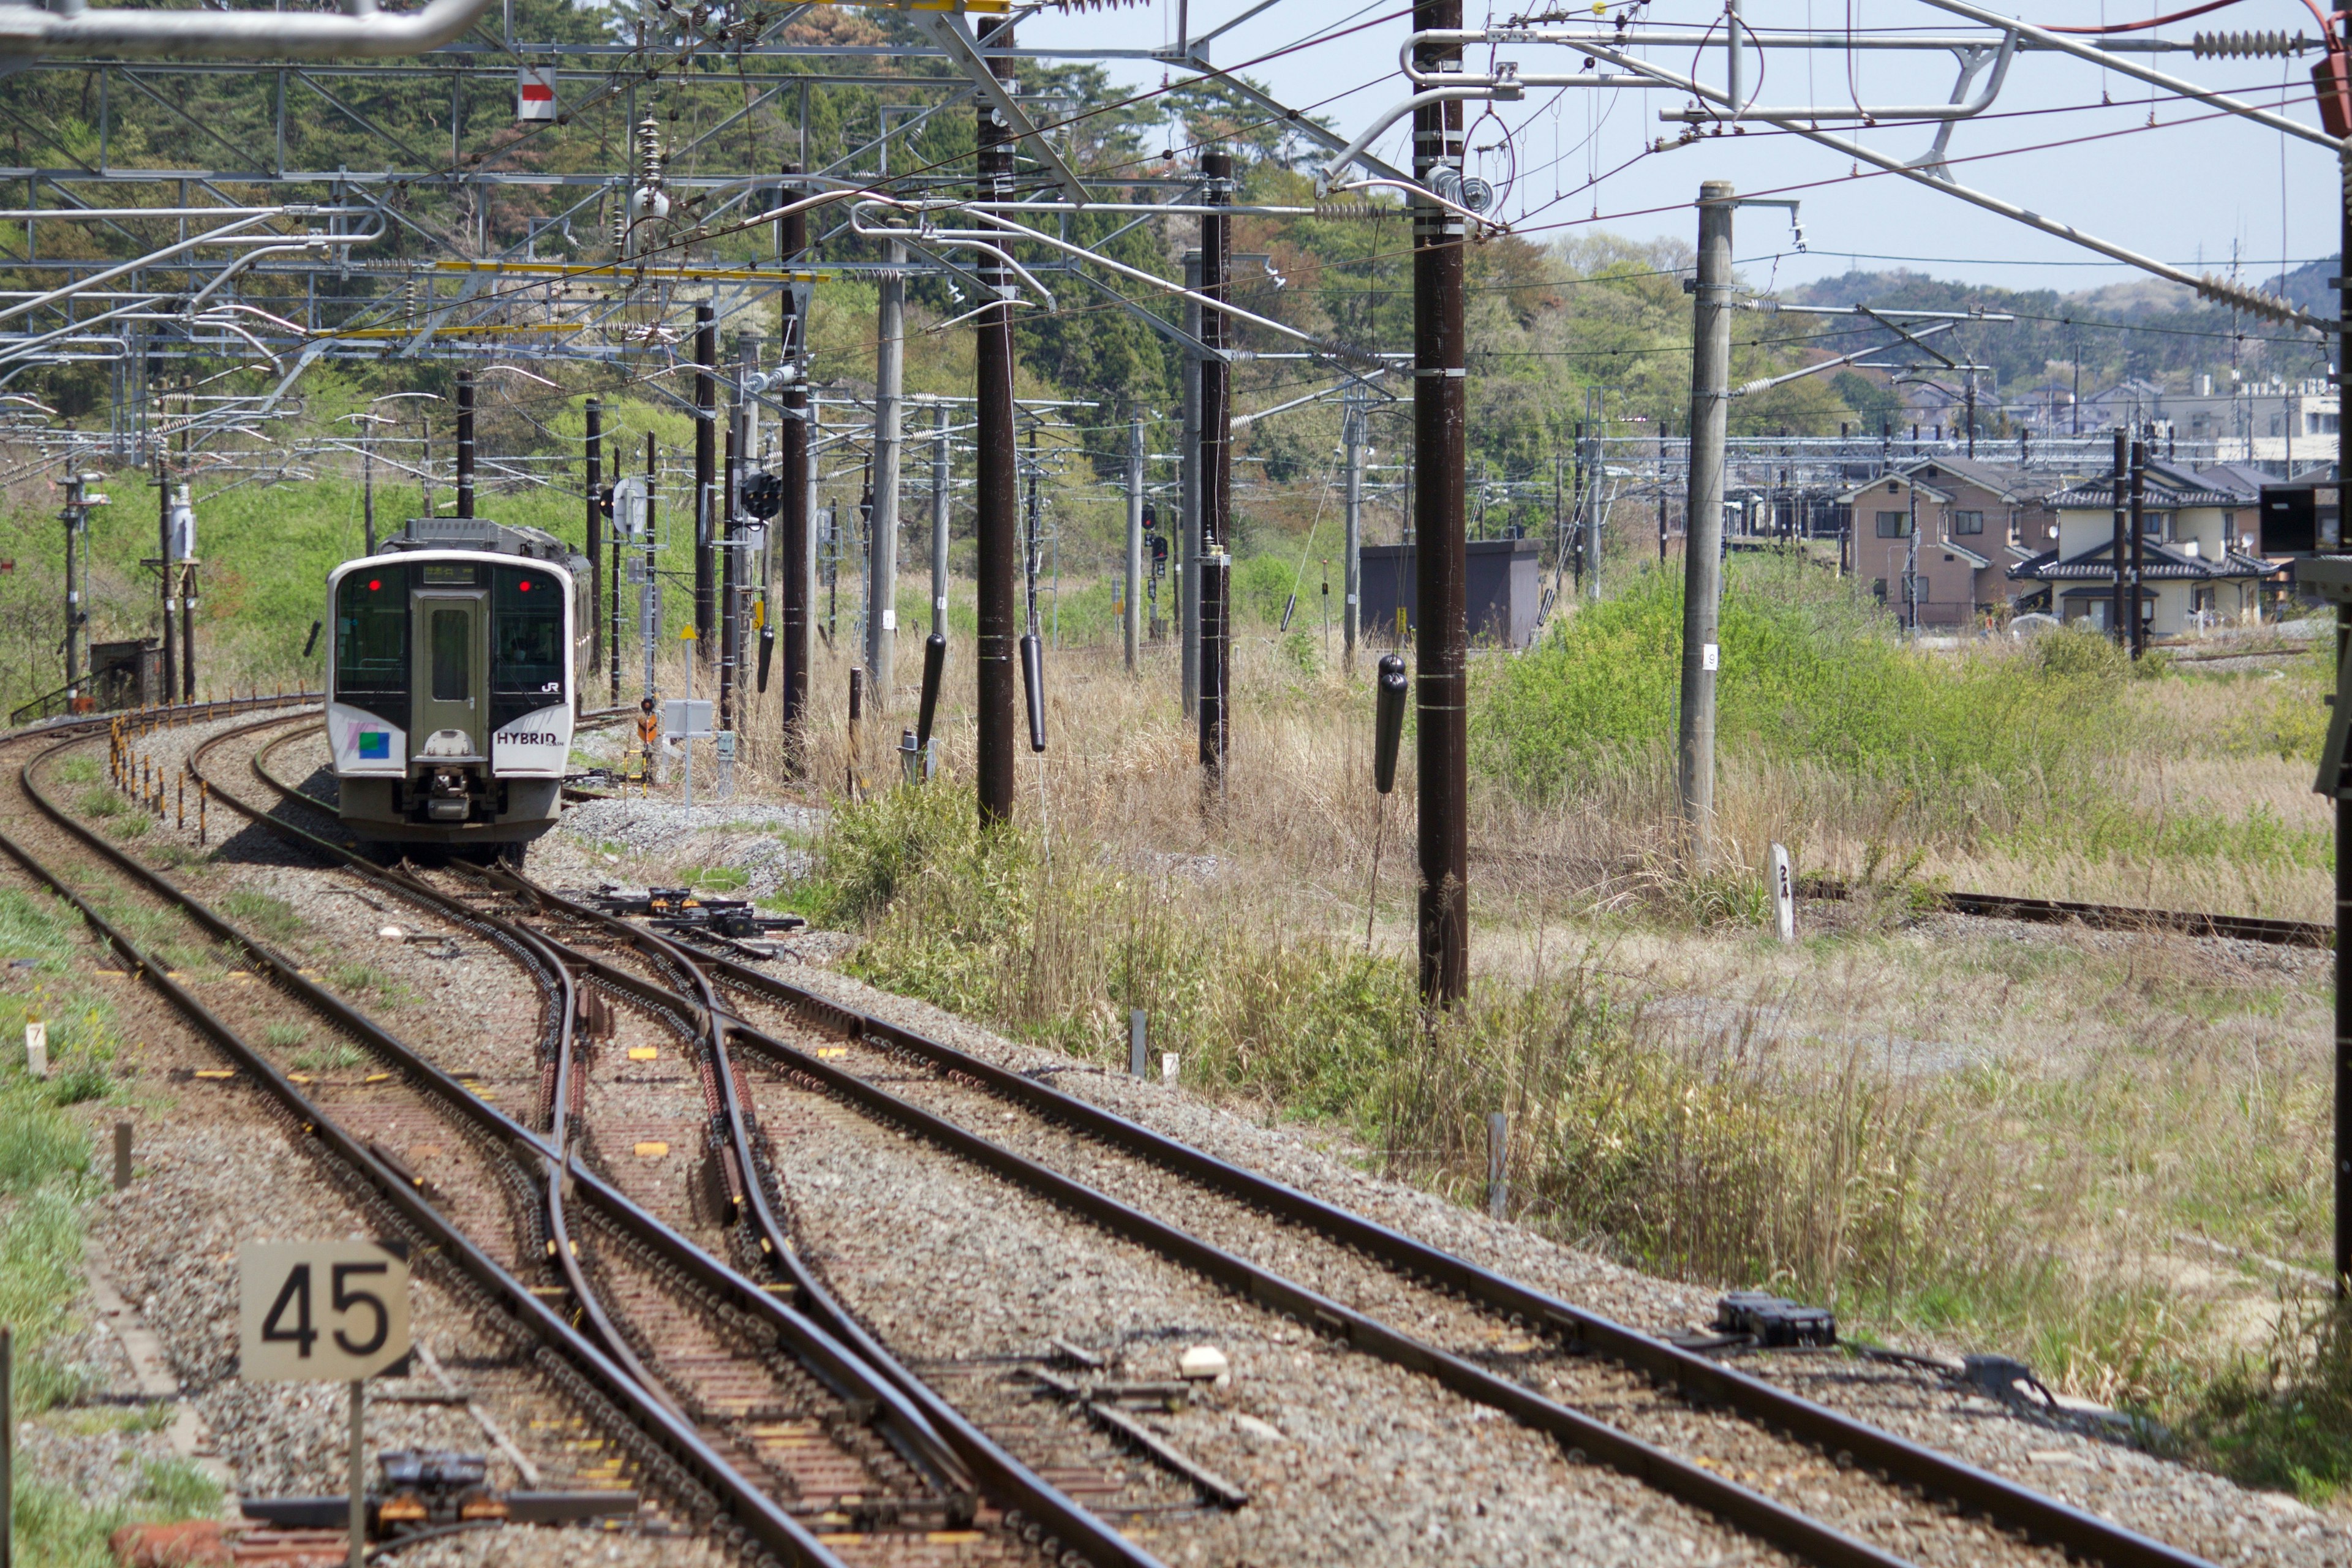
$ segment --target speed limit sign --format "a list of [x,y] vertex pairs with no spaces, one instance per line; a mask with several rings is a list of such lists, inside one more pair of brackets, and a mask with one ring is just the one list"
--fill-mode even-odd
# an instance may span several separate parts
[[410,1349],[407,1249],[401,1242],[343,1241],[250,1242],[240,1250],[240,1373],[246,1380],[359,1382],[392,1368],[405,1358]]

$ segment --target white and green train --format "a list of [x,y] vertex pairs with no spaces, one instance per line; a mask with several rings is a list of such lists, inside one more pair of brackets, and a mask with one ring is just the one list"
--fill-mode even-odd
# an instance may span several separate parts
[[326,721],[343,826],[362,840],[465,846],[520,846],[554,826],[577,717],[580,680],[588,662],[587,562],[549,533],[468,518],[416,519],[376,553],[339,565],[328,579],[329,618],[334,631],[328,668]]

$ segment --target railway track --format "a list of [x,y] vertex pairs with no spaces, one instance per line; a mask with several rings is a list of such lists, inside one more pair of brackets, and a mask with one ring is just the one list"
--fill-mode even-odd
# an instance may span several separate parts
[[[191,752],[190,767],[228,807],[446,920],[494,934],[511,953],[530,953],[562,993],[557,1015],[574,1026],[541,1073],[551,1258],[565,1258],[588,1237],[570,1288],[597,1335],[640,1385],[824,1531],[821,1542],[856,1562],[981,1563],[1032,1559],[1146,1568],[1152,1561],[965,1423],[804,1280],[780,1275],[774,1261],[790,1248],[745,1171],[761,1160],[722,1055],[707,1051],[709,1010],[691,998],[503,917],[438,876],[373,864],[336,842],[238,798],[215,753],[285,725],[268,719],[210,739]],[[847,1403],[829,1412],[814,1409],[807,1385],[813,1373]],[[890,1454],[858,1431],[857,1412],[871,1411]],[[300,810],[320,803],[271,780]],[[800,1355],[798,1369],[776,1355],[778,1342]],[[269,779],[260,753],[248,757],[255,775]],[[665,1069],[664,1062],[692,1063],[690,1075]],[[713,1158],[692,1159],[708,1141]]]
[[[488,1102],[479,1071],[452,1073],[317,984],[307,971],[73,819],[49,792],[47,767],[87,736],[14,742],[0,849],[73,904],[93,929],[352,1175],[395,1227],[457,1267],[482,1305],[537,1342],[539,1371],[623,1444],[674,1516],[759,1560],[803,1564],[992,1562],[1035,1557],[1016,1532],[971,1531],[973,1488],[924,1417],[859,1360],[796,1312],[714,1263],[698,1246],[584,1169],[568,1150],[593,1075],[574,1045],[594,1043],[608,1015],[574,984],[570,968],[527,931],[472,920],[541,984],[546,1004],[537,1078],[546,1131],[528,1128]],[[267,1041],[308,1037],[296,1019],[325,1023],[383,1071],[303,1072]],[[430,1140],[430,1176],[403,1157]]]
[[[1837,1565],[2050,1561],[2071,1555],[2128,1568],[2187,1568],[2202,1559],[1578,1308],[1150,1131],[1052,1087],[723,958],[686,950],[498,868],[479,875],[511,899],[514,914],[602,984],[653,1007],[676,1006],[700,1019],[741,1169],[752,1173],[738,1199],[761,1213],[762,1238],[802,1295],[840,1311],[774,1226],[772,1173],[745,1131],[814,1101],[898,1129],[1344,1345],[1422,1375],[1555,1437],[1573,1457],[1612,1467],[1804,1560]],[[621,966],[584,952],[589,941],[644,961]],[[257,774],[281,796],[301,797],[255,759]]]
[[[2333,950],[2336,931],[2330,924],[2269,918],[2170,910],[1958,891],[1939,891],[1917,896],[1922,910],[1979,917],[2056,924],[2079,924],[2091,929],[2142,932],[2165,931],[2203,938],[2237,940],[2273,945]],[[1848,884],[1834,879],[1811,879],[1796,884],[1796,896],[1830,901],[1843,901],[1853,895]]]

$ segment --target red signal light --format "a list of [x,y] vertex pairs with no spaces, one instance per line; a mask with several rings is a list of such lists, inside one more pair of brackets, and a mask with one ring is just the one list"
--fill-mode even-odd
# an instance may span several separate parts
[[381,579],[371,579],[368,584],[368,588],[370,592],[379,591],[381,587]]
[[529,579],[523,579],[518,584],[519,591],[525,593],[530,591],[532,584]]

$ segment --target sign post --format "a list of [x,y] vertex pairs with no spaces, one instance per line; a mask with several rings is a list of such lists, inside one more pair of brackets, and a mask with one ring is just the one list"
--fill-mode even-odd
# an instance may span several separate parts
[[1781,942],[1790,943],[1795,941],[1795,904],[1791,862],[1788,849],[1778,842],[1770,845],[1770,864],[1771,888],[1777,936]]
[[663,731],[667,737],[682,742],[685,757],[683,804],[689,808],[693,803],[692,780],[692,742],[698,739],[710,738],[714,732],[712,727],[713,703],[706,700],[679,699],[665,700],[661,705]]
[[362,1568],[365,1552],[364,1383],[367,1378],[404,1365],[410,1348],[408,1265],[403,1242],[333,1241],[247,1243],[240,1251],[240,1375],[248,1380],[345,1382],[350,1393],[349,1568]]

